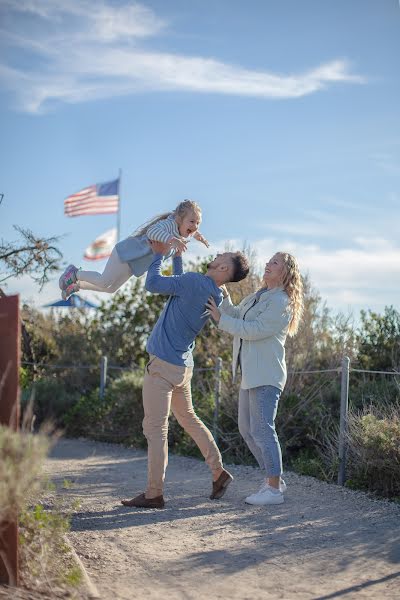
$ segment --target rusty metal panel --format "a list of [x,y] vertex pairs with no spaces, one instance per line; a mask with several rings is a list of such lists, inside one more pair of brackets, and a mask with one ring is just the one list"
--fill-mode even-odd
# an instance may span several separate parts
[[[20,357],[20,327],[19,296],[8,296],[0,298],[0,423],[17,430],[19,426],[20,409],[19,404],[19,379]],[[10,585],[18,585],[18,522],[0,523],[0,583],[6,583]]]

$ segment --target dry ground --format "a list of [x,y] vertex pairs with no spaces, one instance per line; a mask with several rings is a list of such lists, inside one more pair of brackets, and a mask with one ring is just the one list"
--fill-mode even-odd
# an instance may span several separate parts
[[62,490],[71,500],[80,499],[81,506],[73,516],[70,539],[104,600],[156,599],[160,598],[197,600],[207,598],[309,600],[367,598],[391,600],[400,597],[400,505],[372,499],[363,494],[290,473],[286,475],[288,490],[284,505],[268,507],[253,507],[244,504],[243,498],[260,486],[260,472],[252,467],[233,466],[230,470],[236,478],[221,501],[209,501],[210,475],[203,461],[170,455],[165,492],[167,503],[164,510],[125,509],[119,502],[144,490],[146,475],[146,456],[144,452],[114,445],[82,440],[60,440],[47,462],[46,471],[52,480],[61,483],[65,478],[72,482],[71,488]]

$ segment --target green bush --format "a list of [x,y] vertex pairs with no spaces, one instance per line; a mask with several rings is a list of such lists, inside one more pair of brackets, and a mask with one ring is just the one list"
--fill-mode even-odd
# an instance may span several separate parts
[[400,496],[400,407],[392,407],[386,410],[386,414],[372,410],[359,414],[351,414],[349,420],[347,463],[348,486],[360,488],[375,492],[383,496],[394,497]]
[[104,399],[100,401],[98,390],[94,390],[91,394],[80,398],[78,402],[71,408],[65,418],[67,429],[67,434],[73,436],[85,436],[104,441],[126,443],[136,445],[144,445],[144,440],[142,429],[143,414],[142,397],[142,373],[130,372],[111,382],[107,388]]
[[33,383],[31,387],[23,390],[21,401],[23,409],[33,398],[33,411],[36,418],[35,424],[39,425],[48,420],[61,427],[65,426],[65,415],[79,399],[78,393],[69,391],[65,386],[63,382],[54,378],[43,378]]

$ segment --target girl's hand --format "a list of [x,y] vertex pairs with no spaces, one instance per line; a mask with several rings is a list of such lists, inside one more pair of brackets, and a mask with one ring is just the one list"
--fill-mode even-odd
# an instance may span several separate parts
[[187,249],[187,243],[183,240],[179,238],[175,237],[170,237],[168,241],[168,244],[170,248],[174,248],[181,253],[186,251]]
[[197,231],[193,234],[193,238],[202,243],[208,248],[210,245],[206,238],[198,231]]
[[206,314],[212,318],[218,325],[219,322],[221,317],[221,313],[217,306],[215,301],[213,297],[211,296],[210,296],[206,305]]

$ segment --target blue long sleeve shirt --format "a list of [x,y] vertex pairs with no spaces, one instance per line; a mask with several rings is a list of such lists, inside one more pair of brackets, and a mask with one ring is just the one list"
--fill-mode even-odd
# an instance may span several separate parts
[[161,275],[162,255],[154,254],[154,260],[148,270],[145,286],[149,292],[170,295],[147,342],[146,351],[167,362],[177,365],[189,367],[193,367],[193,358],[192,354],[195,344],[195,339],[207,320],[207,317],[202,316],[206,308],[206,303],[209,297],[213,296],[218,306],[222,303],[223,296],[221,290],[209,276],[193,272],[183,273],[181,257],[175,257],[173,261],[174,267],[174,276],[165,276]]

